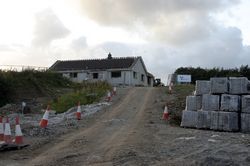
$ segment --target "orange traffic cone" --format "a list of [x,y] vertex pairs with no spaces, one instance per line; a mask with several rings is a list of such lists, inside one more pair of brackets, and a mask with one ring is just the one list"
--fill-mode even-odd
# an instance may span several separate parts
[[170,83],[169,88],[169,93],[172,94],[172,85]]
[[5,143],[11,143],[11,130],[9,122],[9,118],[7,116],[6,118],[5,128],[4,135],[4,139]]
[[169,114],[167,106],[165,106],[163,114],[163,118],[162,116],[163,120],[168,120],[169,118]]
[[116,87],[113,87],[113,95],[116,95]]
[[1,119],[3,119],[1,115],[0,117],[0,141],[4,141],[4,131],[3,120]]
[[18,144],[23,144],[23,136],[20,125],[19,121],[19,117],[16,117],[16,121],[15,134],[15,143]]
[[78,105],[76,115],[77,120],[81,120],[81,109],[80,102],[79,100]]
[[42,128],[46,128],[48,124],[49,113],[50,107],[50,106],[48,105],[46,110],[41,121],[40,122],[40,127]]
[[110,102],[111,100],[111,93],[112,92],[108,91],[107,96],[107,101]]

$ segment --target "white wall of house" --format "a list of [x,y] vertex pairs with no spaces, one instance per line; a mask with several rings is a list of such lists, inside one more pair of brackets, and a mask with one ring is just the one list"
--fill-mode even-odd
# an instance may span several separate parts
[[121,70],[109,70],[107,73],[107,77],[106,77],[108,82],[113,85],[131,85],[131,80],[129,80],[131,71]]
[[[131,69],[124,70],[124,69],[119,70],[119,69],[104,71],[89,71],[91,70],[85,71],[69,71],[59,72],[62,73],[64,77],[70,78],[72,81],[77,82],[81,82],[85,80],[87,80],[93,82],[101,80],[102,81],[106,81],[113,85],[121,85],[134,86],[139,85],[148,86],[147,74],[144,67],[142,62],[140,58]],[[116,72],[116,74],[112,74],[112,72]],[[73,74],[76,73],[78,74]],[[143,76],[143,81],[142,79]]]
[[62,75],[65,77],[70,79],[74,82],[82,82],[82,81],[87,79],[88,77],[87,73],[82,71],[65,71],[67,72],[62,72]]
[[[132,73],[132,85],[141,85],[148,86],[147,81],[147,74],[143,66],[143,64],[141,60],[140,58],[132,68],[132,72],[133,72],[137,73],[134,75],[134,73]],[[143,76],[143,81],[142,79]]]

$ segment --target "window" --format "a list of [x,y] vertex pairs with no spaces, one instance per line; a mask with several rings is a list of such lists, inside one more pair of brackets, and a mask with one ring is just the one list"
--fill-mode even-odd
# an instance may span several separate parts
[[70,73],[70,78],[77,78],[78,74],[79,73]]
[[144,81],[144,76],[145,75],[141,74],[141,81],[145,82]]
[[111,72],[111,78],[116,78],[121,77],[121,71],[117,71],[115,72]]
[[93,73],[93,79],[98,79],[98,73]]
[[135,72],[133,72],[133,78],[136,79],[137,79],[137,73]]

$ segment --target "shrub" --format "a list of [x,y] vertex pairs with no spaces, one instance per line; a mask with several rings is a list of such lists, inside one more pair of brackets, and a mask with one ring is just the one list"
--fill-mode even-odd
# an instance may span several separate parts
[[64,112],[73,107],[78,103],[78,100],[81,104],[82,105],[89,104],[99,101],[101,97],[102,97],[106,94],[107,90],[109,90],[112,88],[111,87],[108,83],[104,82],[100,82],[90,83],[84,82],[80,84],[76,84],[74,88],[75,91],[72,93],[67,94],[63,95],[55,100],[56,101],[52,101],[51,105],[52,109],[56,110],[57,113],[61,113]]

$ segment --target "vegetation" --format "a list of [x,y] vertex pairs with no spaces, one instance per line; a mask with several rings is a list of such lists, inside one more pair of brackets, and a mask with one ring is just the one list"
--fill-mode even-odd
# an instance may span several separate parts
[[182,67],[178,68],[175,72],[175,74],[188,74],[192,75],[192,83],[194,84],[196,80],[208,80],[212,77],[241,77],[239,76],[248,77],[246,78],[250,79],[250,68],[248,65],[244,66],[243,65],[239,68],[227,69],[222,68],[218,68],[206,69],[198,67],[197,68],[191,67]]
[[100,98],[104,96],[106,94],[107,90],[109,90],[112,88],[111,87],[108,83],[104,82],[89,83],[85,82],[86,83],[76,84],[74,88],[75,90],[75,92],[64,95],[58,98],[54,101],[51,104],[52,109],[58,111],[56,112],[61,113],[66,111],[70,108],[74,107],[79,102],[82,104],[80,105],[89,104],[100,100]]
[[7,103],[16,100],[17,96],[22,95],[24,95],[26,92],[33,93],[34,96],[40,94],[38,95],[46,96],[50,94],[50,93],[53,94],[53,88],[72,87],[73,83],[59,74],[46,71],[25,70],[25,71],[20,72],[14,71],[0,71],[0,106],[2,106]]
[[173,91],[171,95],[172,95],[176,96],[173,98],[167,103],[169,110],[173,110],[170,113],[170,124],[177,125],[179,126],[181,122],[182,112],[185,109],[186,105],[186,96],[191,95],[194,90],[194,85],[176,85],[173,87]]
[[[63,112],[76,105],[79,100],[83,104],[89,104],[99,100],[111,87],[108,83],[104,82],[89,83],[85,82],[81,83],[74,83],[69,80],[65,78],[60,74],[47,71],[26,70],[21,72],[11,71],[0,71],[0,107],[10,102],[16,101],[19,95],[23,99],[25,95],[31,96],[32,98],[38,96],[44,97],[48,97],[52,99],[51,104],[52,108],[58,112]],[[65,92],[59,93],[62,89],[70,89]]]

